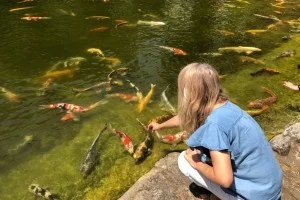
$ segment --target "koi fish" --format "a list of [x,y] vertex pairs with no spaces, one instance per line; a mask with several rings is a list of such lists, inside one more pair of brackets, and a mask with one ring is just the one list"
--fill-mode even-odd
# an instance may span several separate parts
[[189,134],[185,131],[180,132],[173,135],[162,135],[157,132],[159,131],[155,131],[156,135],[160,141],[164,143],[171,144],[175,145],[181,142],[182,142],[188,138]]
[[83,62],[86,62],[87,60],[86,58],[82,57],[72,57],[70,58],[69,58],[63,62],[65,68],[66,67],[76,67]]
[[223,54],[216,52],[208,52],[206,53],[200,53],[199,55],[203,56],[207,56],[214,57],[222,56]]
[[85,178],[89,175],[91,174],[94,169],[96,165],[98,160],[99,154],[97,150],[97,146],[96,146],[102,134],[107,128],[107,124],[105,124],[104,128],[103,128],[94,140],[88,151],[87,155],[85,159],[81,165],[80,169],[81,175],[82,173],[83,178]]
[[170,113],[167,114],[158,116],[151,119],[148,123],[148,125],[153,122],[157,123],[161,123],[170,119],[175,116],[174,114]]
[[19,18],[21,19],[31,21],[35,21],[42,20],[51,19],[51,17],[47,17],[35,16],[27,16]]
[[118,23],[115,25],[115,29],[118,29],[119,26],[126,24],[128,24],[128,21],[126,20],[116,20],[114,21]]
[[248,113],[248,114],[252,116],[256,116],[261,114],[266,111],[266,107],[265,109],[261,109],[251,110],[246,110],[244,111]]
[[278,22],[283,21],[279,19],[275,16],[266,16],[258,14],[254,14],[254,16],[264,19],[266,19]]
[[250,73],[251,76],[255,76],[263,74],[271,74],[269,75],[273,74],[277,74],[281,73],[280,71],[273,69],[267,68],[263,68],[255,72]]
[[261,108],[265,110],[266,109],[268,109],[268,107],[277,101],[277,96],[269,89],[265,87],[262,87],[264,91],[270,95],[270,97],[263,99],[257,99],[253,101],[251,101],[248,105],[248,107],[253,108]]
[[119,76],[117,75],[123,76],[127,75],[127,74],[129,70],[129,69],[125,67],[120,67],[122,68],[115,69],[110,72],[107,77],[108,81],[111,81],[113,78],[113,76]]
[[167,110],[171,111],[172,114],[175,114],[177,112],[175,108],[173,106],[168,100],[168,98],[167,98],[165,93],[169,86],[170,85],[168,85],[165,90],[161,93],[161,102],[164,107],[168,109]]
[[31,184],[28,189],[29,189],[29,193],[30,192],[37,196],[43,197],[44,199],[51,200],[55,200],[55,195],[51,193],[48,189],[44,188],[43,188],[37,184]]
[[46,93],[49,89],[53,83],[53,79],[51,78],[47,79],[43,84],[42,87],[38,89],[37,94],[37,96],[42,96],[46,94]]
[[230,52],[245,53],[249,55],[250,54],[254,52],[260,52],[261,50],[261,49],[254,47],[249,47],[240,46],[236,47],[226,47],[220,48],[217,50],[221,53],[226,52]]
[[157,21],[148,21],[138,20],[137,24],[139,25],[143,25],[156,26],[160,26],[167,25],[163,22]]
[[0,87],[0,90],[9,101],[18,103],[22,100],[19,98],[19,96],[3,87]]
[[131,155],[135,154],[134,153],[134,146],[131,139],[128,135],[121,131],[111,128],[111,127],[109,124],[109,128],[111,132],[117,135],[118,135],[121,140],[124,147],[129,153]]
[[16,3],[19,3],[32,2],[35,0],[24,0],[22,1]]
[[110,82],[108,81],[104,81],[106,82],[101,82],[92,86],[85,88],[81,89],[75,88],[71,89],[75,92],[79,92],[78,93],[89,91],[93,89],[98,88],[105,86],[107,87],[110,86]]
[[34,7],[35,6],[32,6],[28,7],[23,7],[11,9],[10,8],[9,12],[13,12],[21,10],[29,9]]
[[105,26],[100,26],[102,27],[95,28],[90,30],[90,32],[102,32],[108,30],[109,28]]
[[233,36],[236,34],[232,32],[231,31],[221,30],[220,30],[216,30],[216,31],[225,36]]
[[88,51],[87,52],[92,54],[96,54],[96,55],[104,57],[104,54],[103,53],[100,49],[96,48],[90,48],[86,50]]
[[53,71],[51,70],[46,72],[42,77],[43,78],[58,78],[62,76],[64,76],[73,77],[73,76],[75,69],[64,69],[62,70],[57,70]]
[[152,96],[153,96],[155,86],[156,86],[155,84],[151,84],[151,86],[150,90],[146,96],[140,101],[138,106],[137,109],[139,113],[142,112],[142,111],[149,102],[150,101]]
[[258,33],[264,33],[268,31],[269,30],[248,30],[244,32],[249,33],[251,33],[249,34],[256,35]]
[[277,56],[276,55],[276,60],[277,58],[286,57],[293,57],[296,53],[296,51],[294,50],[289,50],[284,52],[283,52]]
[[90,110],[100,105],[106,104],[108,102],[105,100],[101,100],[87,107],[85,107],[73,104],[64,103],[60,103],[45,105],[40,105],[40,109],[61,109],[59,110],[64,111],[68,112],[60,119],[63,121],[67,120],[72,119],[75,121],[79,121],[79,113],[85,112]]
[[110,17],[106,16],[87,16],[89,17],[85,17],[85,19],[92,19],[99,20],[110,19]]
[[184,56],[188,54],[184,51],[180,49],[172,47],[164,46],[159,46],[160,48],[165,49],[169,51],[174,53],[174,55],[181,55]]
[[126,93],[115,93],[111,94],[107,94],[106,97],[118,97],[126,101],[127,102],[137,102],[138,100],[137,96],[135,95],[130,94]]
[[76,16],[76,14],[75,13],[71,11],[67,11],[63,9],[58,9],[59,12],[64,15],[72,16]]
[[150,130],[138,119],[136,119],[139,123],[144,129],[147,133],[145,138],[143,142],[138,145],[133,155],[133,159],[134,158],[136,163],[138,163],[143,160],[150,154],[152,150],[151,151],[153,144],[153,138]]
[[241,56],[239,57],[242,63],[243,62],[248,62],[252,63],[257,64],[265,65],[264,61],[262,60],[257,59],[246,56]]
[[129,80],[128,79],[124,79],[128,82],[129,82],[130,86],[136,90],[136,95],[138,99],[138,103],[139,101],[140,103],[143,98],[143,94],[142,93],[136,85]]

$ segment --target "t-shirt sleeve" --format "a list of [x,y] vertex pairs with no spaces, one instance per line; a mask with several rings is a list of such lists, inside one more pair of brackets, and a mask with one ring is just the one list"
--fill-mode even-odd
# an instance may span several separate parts
[[220,151],[221,150],[226,150],[231,151],[229,140],[229,139],[225,131],[222,130],[218,125],[211,123],[206,123],[196,130],[189,138],[187,142],[187,145],[191,147],[197,147],[201,146],[206,148],[210,150]]

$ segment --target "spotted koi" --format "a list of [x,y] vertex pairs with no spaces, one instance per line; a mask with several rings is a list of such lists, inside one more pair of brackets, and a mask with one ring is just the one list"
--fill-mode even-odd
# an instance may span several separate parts
[[188,53],[180,49],[172,47],[164,46],[159,46],[160,48],[165,49],[169,51],[174,53],[174,55],[177,55],[186,56],[187,54]]

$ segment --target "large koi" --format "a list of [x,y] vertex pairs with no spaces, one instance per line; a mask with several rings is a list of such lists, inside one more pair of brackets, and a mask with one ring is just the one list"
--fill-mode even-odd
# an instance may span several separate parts
[[135,158],[136,163],[138,163],[144,159],[150,154],[152,150],[151,151],[153,144],[153,138],[150,130],[138,119],[136,119],[139,123],[147,132],[146,136],[143,142],[138,145],[133,155],[134,160]]
[[58,103],[46,105],[40,105],[40,109],[57,109],[57,108],[63,111],[66,111],[66,114],[60,119],[63,121],[71,119],[75,120],[73,121],[78,121],[79,119],[79,115],[80,113],[88,111],[102,104],[102,105],[107,103],[107,101],[105,100],[101,100],[87,107],[85,107],[73,104],[63,103]]
[[128,135],[121,131],[111,128],[111,125],[109,125],[109,128],[111,132],[119,136],[121,140],[124,147],[129,153],[131,156],[134,152],[134,146],[131,139]]

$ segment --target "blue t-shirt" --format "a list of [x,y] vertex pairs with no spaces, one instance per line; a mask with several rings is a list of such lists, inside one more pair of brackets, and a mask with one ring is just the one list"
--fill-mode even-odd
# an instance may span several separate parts
[[228,101],[225,104],[213,110],[206,119],[204,124],[195,131],[189,138],[186,144],[191,147],[197,147],[201,146],[210,150],[225,150],[230,151],[234,178],[232,185],[228,188],[221,188],[226,192],[243,199],[258,200],[276,200],[281,196],[282,176],[282,171],[265,136],[263,131],[256,121],[244,111],[236,105]]

